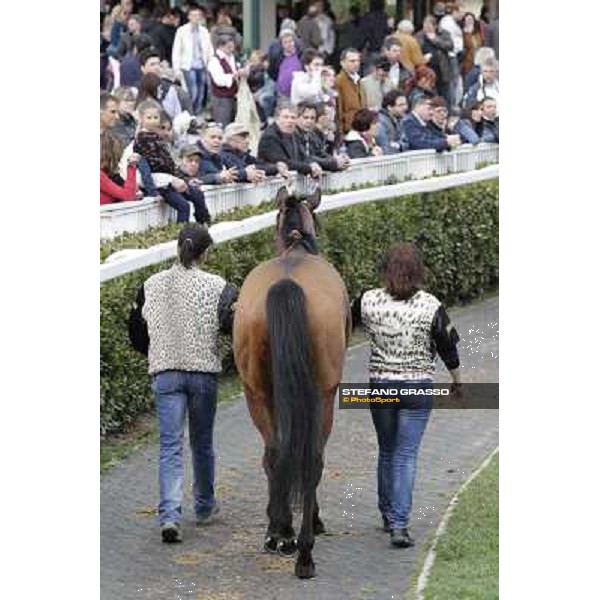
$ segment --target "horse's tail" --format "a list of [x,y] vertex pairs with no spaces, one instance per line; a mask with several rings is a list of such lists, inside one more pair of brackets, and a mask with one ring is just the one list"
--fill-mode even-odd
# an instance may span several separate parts
[[309,336],[305,293],[298,284],[287,278],[279,281],[269,289],[267,297],[267,314],[272,371],[274,409],[276,417],[278,448],[275,475],[283,501],[287,498],[292,505],[297,505],[306,492],[310,492],[316,481],[320,449],[321,427],[321,406]]

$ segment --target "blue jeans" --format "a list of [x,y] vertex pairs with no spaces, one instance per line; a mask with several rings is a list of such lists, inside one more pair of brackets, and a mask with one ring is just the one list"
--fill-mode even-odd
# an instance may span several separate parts
[[197,516],[206,515],[215,504],[214,483],[215,461],[213,447],[213,428],[216,409],[218,380],[218,375],[214,373],[171,371],[165,371],[155,375],[152,386],[155,396],[160,433],[159,480],[160,497],[159,510],[159,521],[161,525],[170,522],[180,523],[182,517],[183,483],[184,466],[183,461],[183,442],[186,411],[189,419],[189,434],[194,478],[193,485],[194,508]]
[[192,104],[194,115],[197,115],[201,112],[205,105],[206,99],[206,92],[207,80],[206,71],[204,68],[200,69],[195,68],[188,70],[183,70],[183,73]]
[[265,83],[262,88],[258,89],[253,95],[258,108],[259,107],[262,109],[264,120],[273,116],[276,103],[276,92],[275,85],[271,79],[265,76]]
[[156,187],[153,180],[151,170],[148,161],[142,156],[141,156],[137,167],[141,177],[144,190],[146,196],[157,196],[158,194]]
[[[378,507],[383,517],[387,519],[391,529],[407,528],[412,507],[412,498],[415,479],[418,452],[421,440],[430,416],[432,405],[431,396],[412,396],[410,402],[404,402],[408,407],[403,408],[399,405],[386,406],[370,405],[371,414],[377,435],[379,448],[378,469]],[[404,387],[407,383],[418,384],[422,387],[432,382],[428,380],[408,382],[371,379],[371,388],[389,387],[394,388]]]
[[174,190],[171,185],[167,187],[159,189],[160,195],[164,198],[165,202],[176,210],[177,214],[176,223],[185,223],[189,221],[190,213],[190,205],[184,196],[180,193]]

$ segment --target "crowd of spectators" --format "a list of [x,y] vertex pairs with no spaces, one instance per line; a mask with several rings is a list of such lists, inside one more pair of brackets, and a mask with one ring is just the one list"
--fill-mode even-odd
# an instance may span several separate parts
[[184,9],[159,6],[154,13],[136,12],[133,0],[123,0],[104,13],[101,23],[101,204],[160,196],[177,211],[178,221],[188,221],[192,207],[196,221],[210,223],[202,190],[207,185],[260,182],[273,175],[288,177],[292,170],[316,179],[325,171],[345,170],[353,159],[422,149],[449,150],[462,144],[499,143],[498,20],[488,24],[465,10],[460,2],[436,2],[433,14],[426,16],[418,33],[408,18],[397,23],[385,13],[383,0],[372,0],[367,14],[352,6],[347,22],[338,23],[327,2],[311,1],[303,14],[291,16],[285,7],[278,7],[278,34],[264,53],[255,49],[246,58],[242,52],[241,21],[234,5],[226,5],[214,14],[203,6],[187,3]]

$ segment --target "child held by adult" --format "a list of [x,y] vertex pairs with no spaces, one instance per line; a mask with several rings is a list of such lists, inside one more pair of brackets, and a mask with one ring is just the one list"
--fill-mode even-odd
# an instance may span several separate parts
[[167,203],[177,211],[177,222],[188,222],[190,214],[190,206],[182,194],[187,191],[188,187],[184,180],[176,176],[176,165],[171,154],[168,142],[160,133],[161,121],[161,108],[156,102],[149,100],[141,103],[138,107],[140,126],[134,143],[133,150],[145,158],[153,175],[159,173],[167,176],[157,183],[157,190]]

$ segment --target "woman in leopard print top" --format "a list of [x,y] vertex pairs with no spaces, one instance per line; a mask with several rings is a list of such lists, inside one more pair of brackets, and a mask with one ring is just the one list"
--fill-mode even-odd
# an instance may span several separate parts
[[159,520],[164,542],[181,542],[181,527],[183,492],[183,436],[186,412],[189,416],[189,433],[194,477],[193,494],[197,522],[205,523],[218,512],[214,491],[215,458],[213,448],[213,428],[217,399],[218,374],[221,370],[218,342],[219,333],[231,333],[233,319],[233,306],[237,296],[237,289],[219,276],[199,269],[213,240],[207,230],[198,224],[188,224],[181,229],[178,242],[179,261],[170,268],[151,276],[140,288],[130,319],[129,334],[135,348],[148,356],[149,372],[153,377],[152,387],[155,395],[160,435],[159,481],[160,491]]
[[[382,277],[385,287],[366,291],[353,305],[354,322],[362,321],[371,339],[371,356],[369,366],[371,388],[398,387],[408,384],[430,385],[433,381],[436,351],[449,370],[455,385],[460,385],[458,352],[456,346],[459,338],[443,306],[437,298],[421,289],[424,277],[424,268],[418,249],[411,243],[398,243],[389,248],[382,265]],[[409,406],[370,404],[371,413],[378,439],[379,450],[378,469],[378,504],[382,515],[385,530],[390,531],[392,545],[400,548],[415,545],[407,530],[412,504],[412,495],[415,478],[418,449],[431,412],[431,396],[416,396]]]

